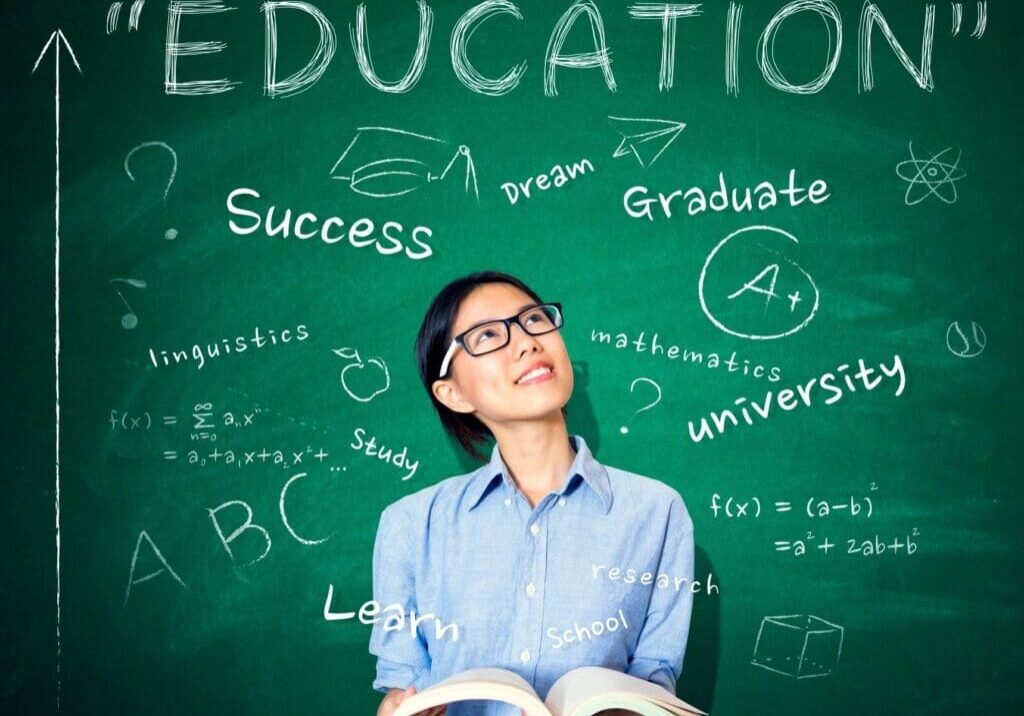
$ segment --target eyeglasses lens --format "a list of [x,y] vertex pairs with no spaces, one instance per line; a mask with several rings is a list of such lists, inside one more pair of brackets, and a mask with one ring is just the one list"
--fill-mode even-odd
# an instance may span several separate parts
[[[506,324],[500,321],[496,321],[477,326],[465,336],[466,347],[473,355],[479,355],[502,348],[509,340],[509,330]],[[562,317],[556,306],[545,304],[528,309],[519,316],[520,323],[524,326],[527,332],[533,335],[538,335],[550,332],[560,327],[562,322]]]

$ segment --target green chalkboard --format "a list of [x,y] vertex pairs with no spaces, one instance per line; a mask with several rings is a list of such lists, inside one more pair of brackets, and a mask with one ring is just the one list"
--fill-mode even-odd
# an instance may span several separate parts
[[[372,598],[371,554],[380,512],[398,498],[477,467],[445,433],[418,378],[412,345],[429,302],[446,282],[480,269],[508,271],[565,309],[564,337],[577,378],[566,420],[601,462],[660,480],[681,492],[694,520],[699,580],[679,696],[713,714],[1012,713],[1024,704],[1020,454],[1022,333],[1021,4],[1013,2],[706,2],[690,6],[639,2],[315,2],[103,2],[15,4],[5,9],[6,131],[4,287],[6,485],[2,711],[6,713],[372,714],[378,703],[367,624],[323,618],[329,588],[336,610],[355,610]],[[363,447],[370,438],[405,460],[381,461]]]

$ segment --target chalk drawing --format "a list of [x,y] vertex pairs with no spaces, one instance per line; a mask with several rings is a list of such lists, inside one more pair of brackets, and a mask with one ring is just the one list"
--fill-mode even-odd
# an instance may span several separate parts
[[797,614],[763,617],[755,644],[752,664],[773,672],[801,679],[826,676],[830,675],[837,664],[841,655],[844,632],[843,627],[812,615]]
[[645,168],[656,162],[659,158],[685,128],[685,123],[661,119],[633,118],[611,116],[607,118],[619,123],[618,133],[623,137],[613,154],[613,159],[633,154],[641,166]]
[[966,177],[966,172],[959,167],[961,152],[960,147],[948,147],[925,161],[915,157],[911,142],[908,146],[911,159],[900,162],[896,168],[897,175],[908,183],[904,202],[908,206],[915,205],[934,195],[946,204],[953,204],[959,199],[955,182]]
[[460,144],[449,157],[451,145],[446,141],[433,137],[388,127],[360,127],[355,136],[335,163],[330,172],[332,178],[347,182],[351,191],[374,198],[396,197],[415,191],[433,182],[445,181],[457,163],[463,164],[463,190],[479,199],[476,172],[470,149]]

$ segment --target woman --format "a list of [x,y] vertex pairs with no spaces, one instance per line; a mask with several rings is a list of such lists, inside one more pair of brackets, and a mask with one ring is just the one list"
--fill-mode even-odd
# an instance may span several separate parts
[[[484,467],[417,491],[386,507],[380,519],[373,557],[374,601],[400,605],[408,616],[419,615],[416,629],[385,629],[384,619],[374,623],[369,650],[379,658],[373,688],[386,694],[377,715],[390,716],[405,696],[466,669],[485,666],[510,669],[529,681],[543,700],[556,678],[580,665],[606,666],[658,684],[674,694],[687,642],[692,604],[693,524],[679,493],[661,482],[598,463],[582,436],[568,434],[565,408],[573,390],[573,369],[559,329],[563,326],[560,303],[546,303],[520,280],[499,272],[481,272],[453,281],[440,292],[427,311],[415,343],[420,375],[444,426],[471,456],[485,460],[475,446],[493,436],[496,442]],[[519,709],[497,701],[465,701],[448,705],[448,716],[519,715]]]

